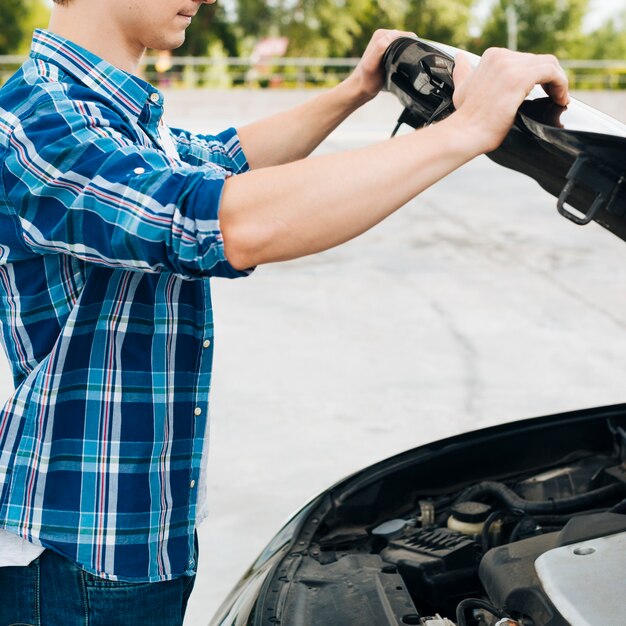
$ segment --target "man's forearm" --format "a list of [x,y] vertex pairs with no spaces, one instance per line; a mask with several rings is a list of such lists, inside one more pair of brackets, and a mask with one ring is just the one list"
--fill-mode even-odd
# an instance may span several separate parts
[[250,172],[227,179],[221,203],[220,221],[224,238],[226,256],[235,267],[244,268],[259,264],[290,259],[325,250],[353,238],[376,224],[428,187],[478,154],[472,142],[464,140],[465,133],[461,121],[452,116],[439,124],[363,149],[316,157],[280,166]]
[[569,101],[567,78],[555,57],[548,55],[521,54],[502,49],[491,49],[486,51],[477,69],[473,71],[467,57],[457,56],[454,73],[456,112],[440,123],[370,147],[261,169],[229,178],[224,184],[219,213],[226,257],[235,268],[242,269],[254,265],[299,257],[327,249],[350,239],[370,228],[425,189],[478,154],[497,149],[509,130],[521,103],[535,85],[542,84],[558,105],[566,106]]
[[367,100],[349,78],[332,89],[321,94],[307,102],[289,110],[240,128],[238,132],[243,150],[252,170],[287,163],[301,159],[309,155],[338,125]]

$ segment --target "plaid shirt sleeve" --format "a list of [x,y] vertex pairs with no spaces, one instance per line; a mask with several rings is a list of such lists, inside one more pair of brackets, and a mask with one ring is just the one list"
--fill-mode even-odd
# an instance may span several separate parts
[[97,101],[46,98],[15,126],[1,172],[5,193],[16,214],[25,244],[34,254],[67,253],[92,263],[151,272],[168,271],[186,278],[213,276],[237,277],[250,272],[235,270],[225,258],[218,213],[225,178],[247,167],[234,131],[212,139],[179,132],[175,135],[182,149],[181,162],[171,158],[156,147],[137,144],[132,126],[113,109]]
[[169,127],[175,139],[180,158],[191,165],[203,165],[209,162],[215,162],[217,158],[225,169],[232,174],[238,174],[249,170],[248,164],[234,129],[230,129],[216,135],[195,134],[183,129]]

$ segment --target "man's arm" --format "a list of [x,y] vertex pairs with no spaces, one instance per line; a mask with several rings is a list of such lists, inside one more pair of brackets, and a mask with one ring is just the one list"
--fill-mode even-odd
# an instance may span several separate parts
[[[127,121],[102,102],[73,100],[37,87],[26,116],[15,120],[7,146],[0,147],[0,209],[10,214],[19,235],[19,245],[9,251],[13,259],[52,253],[68,254],[98,265],[150,272],[168,271],[189,278],[213,276],[237,277],[248,273],[234,270],[225,259],[222,236],[217,218],[224,181],[231,174],[218,163],[236,165],[227,155],[197,166],[171,159],[156,147],[140,145],[130,133]],[[231,130],[219,136],[233,152],[238,144]]]
[[536,84],[542,84],[558,104],[565,105],[569,100],[566,76],[553,56],[515,53],[500,49],[486,51],[478,68],[473,72],[466,57],[458,57],[455,72],[455,104],[458,110],[444,121],[410,134],[359,150],[323,156],[241,174],[226,180],[221,201],[220,218],[226,256],[233,267],[240,268],[299,257],[327,249],[355,237],[383,219],[423,190],[477,155],[493,150],[501,143],[512,124],[519,105]]
[[395,30],[378,30],[374,34],[354,72],[345,80],[334,88],[299,106],[237,129],[241,143],[251,169],[255,169],[287,163],[306,157],[343,121],[353,112],[376,95],[383,85],[380,63],[383,53],[394,40],[403,36],[415,36],[414,34]]

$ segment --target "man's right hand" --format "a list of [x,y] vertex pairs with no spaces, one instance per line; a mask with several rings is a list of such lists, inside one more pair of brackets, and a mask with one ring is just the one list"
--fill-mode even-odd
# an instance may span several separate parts
[[457,110],[456,116],[464,118],[465,135],[479,153],[495,150],[502,142],[512,125],[518,108],[536,85],[540,84],[558,105],[565,106],[569,103],[568,80],[556,57],[549,55],[539,55],[515,52],[499,48],[489,48],[483,55],[480,63],[476,69],[472,68],[468,56],[461,52],[456,58],[453,79],[455,84],[454,103]]

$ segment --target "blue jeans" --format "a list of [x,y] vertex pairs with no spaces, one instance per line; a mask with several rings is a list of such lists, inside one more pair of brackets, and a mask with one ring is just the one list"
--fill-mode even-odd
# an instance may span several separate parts
[[[195,576],[183,576],[170,581],[151,583],[132,583],[106,580],[85,572],[70,561],[50,550],[46,550],[27,567],[0,567],[0,626],[182,626],[188,599],[193,588]],[[197,563],[198,542],[196,534],[195,545]]]

